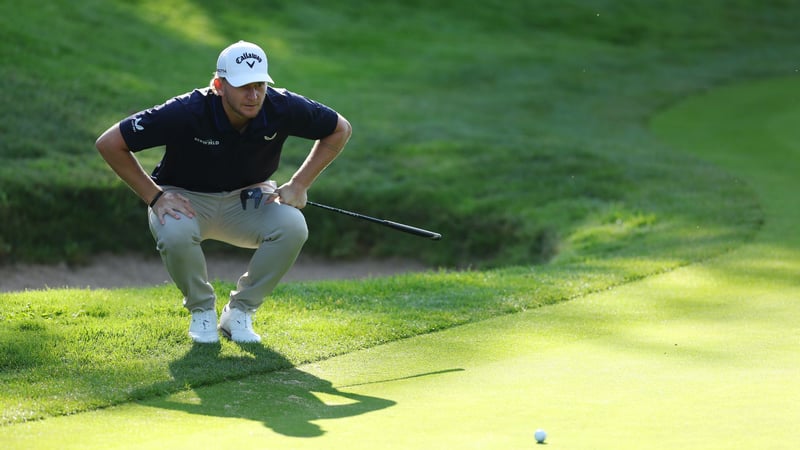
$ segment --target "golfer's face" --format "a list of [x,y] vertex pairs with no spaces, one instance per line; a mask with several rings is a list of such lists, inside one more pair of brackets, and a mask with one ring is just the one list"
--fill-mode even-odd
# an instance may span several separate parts
[[223,81],[222,97],[227,107],[227,111],[237,117],[232,117],[232,119],[252,119],[257,115],[261,108],[265,98],[266,82],[256,82],[237,87],[230,85],[227,81]]

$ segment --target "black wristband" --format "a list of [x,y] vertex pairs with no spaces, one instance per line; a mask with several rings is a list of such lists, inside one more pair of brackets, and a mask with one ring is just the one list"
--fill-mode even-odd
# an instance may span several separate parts
[[150,202],[149,205],[150,208],[153,208],[156,203],[164,193],[164,191],[163,190],[159,190],[159,191]]

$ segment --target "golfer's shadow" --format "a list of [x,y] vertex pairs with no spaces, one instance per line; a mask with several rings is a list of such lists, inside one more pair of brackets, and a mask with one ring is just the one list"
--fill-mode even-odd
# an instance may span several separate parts
[[241,348],[249,353],[251,357],[224,357],[219,355],[221,345],[196,344],[184,357],[170,364],[170,370],[175,381],[190,386],[194,385],[210,364],[215,364],[215,370],[226,367],[233,368],[256,363],[267,372],[220,383],[205,382],[206,386],[160,399],[147,402],[150,406],[216,417],[241,418],[260,422],[280,434],[298,437],[316,437],[324,434],[324,429],[313,421],[351,417],[387,408],[396,404],[394,401],[347,392],[334,388],[330,382],[293,367],[284,356],[258,344],[242,344]]

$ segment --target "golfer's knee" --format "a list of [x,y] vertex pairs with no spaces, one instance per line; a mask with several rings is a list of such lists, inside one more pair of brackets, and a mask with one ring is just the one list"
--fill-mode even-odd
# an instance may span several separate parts
[[307,224],[302,214],[297,214],[297,216],[292,220],[288,222],[284,228],[284,234],[289,238],[299,243],[305,243],[308,237],[308,231]]
[[201,243],[201,239],[199,235],[193,227],[187,227],[177,221],[171,221],[159,229],[156,237],[158,250],[162,252],[167,251],[181,251],[179,250],[195,247]]
[[285,213],[281,215],[274,233],[272,233],[264,240],[274,240],[279,238],[292,241],[301,245],[305,243],[308,237],[308,231],[307,224],[304,217],[300,211],[296,209],[287,207]]

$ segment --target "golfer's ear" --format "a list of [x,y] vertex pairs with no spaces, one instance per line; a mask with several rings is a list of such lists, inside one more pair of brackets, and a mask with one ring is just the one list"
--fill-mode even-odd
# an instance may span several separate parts
[[214,87],[217,91],[219,93],[222,89],[222,83],[220,78],[215,78],[213,81]]

